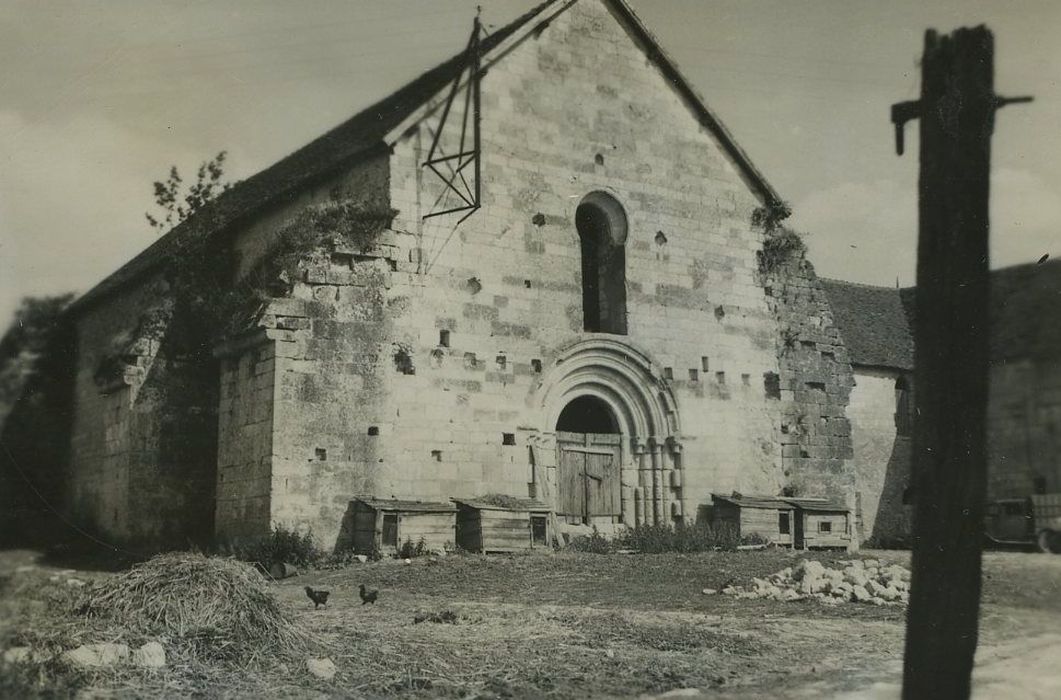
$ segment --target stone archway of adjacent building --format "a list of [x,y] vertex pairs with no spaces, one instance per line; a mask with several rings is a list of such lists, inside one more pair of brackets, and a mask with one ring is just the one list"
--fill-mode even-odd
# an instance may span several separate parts
[[542,414],[541,424],[555,444],[543,444],[541,449],[555,449],[555,469],[548,470],[546,491],[558,516],[567,521],[597,525],[671,522],[684,514],[681,472],[681,448],[679,416],[672,392],[655,369],[649,357],[624,339],[601,335],[578,341],[562,351],[546,373],[536,392]]

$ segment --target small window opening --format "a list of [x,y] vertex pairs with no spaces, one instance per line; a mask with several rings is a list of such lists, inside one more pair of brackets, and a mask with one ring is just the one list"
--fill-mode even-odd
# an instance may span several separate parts
[[327,453],[326,449],[322,448],[315,448],[315,454],[317,461],[326,461],[327,457]]
[[709,371],[710,367],[709,362],[709,356],[701,356],[701,370],[705,373]]
[[773,372],[767,372],[763,374],[764,382],[764,390],[767,399],[780,399],[781,395],[780,386],[780,378],[778,374]]
[[718,384],[723,385],[725,384],[725,371],[719,371],[715,373],[716,380]]
[[714,314],[717,320],[721,321],[726,315],[723,306],[720,305],[715,307]]
[[669,380],[673,380],[673,368],[669,367],[664,367],[663,371],[663,375],[664,379]]
[[598,165],[603,165],[604,163],[604,158],[602,154],[601,153],[597,153],[594,158],[595,163]]
[[750,386],[750,375],[748,374],[742,374],[741,377],[742,384],[745,386]]
[[524,282],[524,286],[529,289],[532,288],[532,284],[531,280],[525,278]]
[[828,521],[819,521],[818,526],[818,532],[823,533],[832,533],[832,522]]
[[379,436],[379,426],[369,426],[367,433],[370,436]]
[[440,330],[439,335],[439,345],[446,348],[450,347],[450,330]]
[[699,381],[699,371],[693,367],[688,370],[689,376],[689,380],[693,382]]
[[475,369],[477,365],[477,357],[475,353],[471,352],[465,352],[464,355],[464,365],[465,369]]
[[618,334],[627,334],[626,306],[625,245],[627,234],[627,218],[620,204],[612,197],[602,192],[593,192],[585,197],[576,210],[575,223],[580,242],[583,309],[583,326],[585,331]]
[[532,359],[531,364],[532,368],[535,373],[541,373],[542,369],[542,361],[539,359]]
[[384,514],[383,517],[381,539],[382,546],[397,547],[398,543],[398,514]]
[[431,450],[431,456],[434,461],[438,462],[442,462],[442,450]]
[[507,366],[507,357],[503,354],[498,354],[495,359],[498,368],[504,370]]
[[516,443],[515,434],[511,433],[502,433],[502,445],[515,445]]
[[779,533],[785,535],[790,534],[790,513],[779,513],[778,520],[778,525]]

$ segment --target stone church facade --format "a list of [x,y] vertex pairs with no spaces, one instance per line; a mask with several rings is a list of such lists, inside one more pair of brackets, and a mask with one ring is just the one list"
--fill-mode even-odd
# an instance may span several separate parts
[[[858,483],[847,408],[854,381],[851,361],[822,286],[798,246],[777,226],[784,204],[628,7],[619,0],[548,2],[482,41],[481,208],[458,225],[459,214],[433,217],[443,187],[423,166],[461,57],[454,58],[217,199],[80,299],[70,313],[76,324],[76,375],[67,500],[78,522],[109,538],[160,545],[261,536],[277,523],[312,529],[322,545],[335,546],[350,500],[357,495],[433,500],[497,493],[542,499],[566,520],[600,527],[695,520],[713,491],[834,496],[855,506]],[[450,154],[461,147],[452,128],[439,141]]]

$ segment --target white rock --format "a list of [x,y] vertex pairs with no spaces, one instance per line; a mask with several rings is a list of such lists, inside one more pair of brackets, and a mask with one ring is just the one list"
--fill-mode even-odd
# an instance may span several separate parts
[[853,599],[858,602],[866,602],[870,600],[872,596],[864,586],[858,585],[853,587],[852,594]]
[[308,671],[313,675],[324,680],[331,680],[336,675],[336,667],[330,658],[319,659],[315,658],[311,658],[306,661]]
[[703,595],[713,595],[718,593],[719,592],[715,589],[709,588],[705,588],[701,591]]
[[360,563],[365,563],[369,560],[368,559],[367,555],[359,554],[354,556],[354,559],[358,561]]
[[166,655],[164,647],[157,642],[153,641],[144,644],[132,653],[132,660],[135,665],[143,667],[158,668],[166,665]]
[[67,586],[76,587],[82,587],[87,584],[83,581],[75,578],[71,578],[66,580]]
[[11,664],[25,663],[31,660],[31,648],[24,646],[10,648],[4,651],[3,656],[4,663]]
[[85,668],[109,666],[128,659],[130,654],[128,646],[124,644],[101,643],[97,644],[83,645],[75,649],[65,652],[62,656],[63,660],[74,666]]

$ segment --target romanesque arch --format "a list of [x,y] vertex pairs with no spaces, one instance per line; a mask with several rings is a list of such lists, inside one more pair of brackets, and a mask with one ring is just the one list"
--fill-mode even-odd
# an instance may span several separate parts
[[[557,450],[556,427],[566,407],[584,397],[590,397],[608,410],[614,418],[620,446],[620,491],[622,522],[627,524],[669,522],[685,513],[681,485],[681,460],[680,419],[673,394],[656,369],[648,355],[625,340],[601,335],[577,341],[562,350],[531,397],[539,415],[543,433],[540,451]],[[563,485],[556,482],[554,472],[551,492],[555,500]]]

